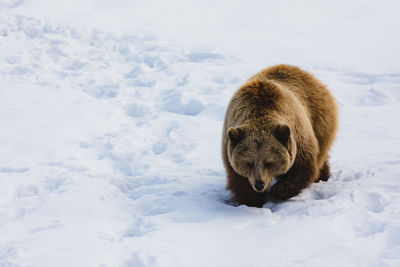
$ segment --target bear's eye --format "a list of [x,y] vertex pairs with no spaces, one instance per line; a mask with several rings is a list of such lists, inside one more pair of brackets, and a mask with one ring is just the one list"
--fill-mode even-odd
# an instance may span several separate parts
[[246,166],[251,169],[254,168],[254,163],[252,162],[246,162]]
[[271,168],[273,165],[273,163],[271,162],[264,161],[263,164],[265,168]]

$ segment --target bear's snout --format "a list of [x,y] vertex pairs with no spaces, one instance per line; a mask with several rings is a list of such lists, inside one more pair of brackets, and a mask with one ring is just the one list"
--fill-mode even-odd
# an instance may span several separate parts
[[264,188],[265,185],[264,182],[260,181],[256,181],[254,186],[257,191],[261,192]]

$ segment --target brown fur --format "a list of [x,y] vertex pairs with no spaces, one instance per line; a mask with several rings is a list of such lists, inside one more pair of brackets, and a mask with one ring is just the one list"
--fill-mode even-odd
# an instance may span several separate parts
[[[231,190],[233,199],[240,204],[260,207],[268,200],[285,200],[297,195],[312,183],[321,180],[325,181],[329,179],[328,151],[334,139],[337,128],[337,107],[333,97],[324,85],[310,74],[294,66],[284,65],[278,65],[263,70],[252,77],[240,88],[236,92],[232,98],[227,109],[225,117],[222,141],[222,156],[227,175],[227,189]],[[265,185],[261,192],[257,192],[255,183],[261,182]],[[270,188],[274,176],[278,181]]]

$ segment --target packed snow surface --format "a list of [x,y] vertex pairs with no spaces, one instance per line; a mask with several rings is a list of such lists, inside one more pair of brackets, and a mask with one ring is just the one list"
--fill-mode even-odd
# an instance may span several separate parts
[[[302,1],[181,1],[73,0],[65,2],[45,0],[2,0],[0,7],[0,266],[244,266],[400,266],[400,131],[399,4],[395,1]],[[296,64],[312,73],[330,88],[340,107],[340,129],[330,157],[332,176],[329,181],[315,184],[293,199],[279,203],[266,203],[263,208],[238,206],[229,201],[229,193],[225,189],[225,175],[220,155],[220,145],[223,117],[228,102],[234,91],[252,74],[275,63]]]

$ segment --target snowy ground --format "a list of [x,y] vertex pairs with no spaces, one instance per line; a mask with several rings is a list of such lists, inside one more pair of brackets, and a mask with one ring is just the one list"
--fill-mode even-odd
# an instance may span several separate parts
[[[373,1],[332,2],[332,7],[310,0],[310,8],[286,0],[279,3],[268,1],[219,1],[211,8],[212,2],[155,1],[100,0],[70,1],[30,0],[5,0],[0,5],[0,266],[360,266],[400,266],[400,110],[399,5],[394,1],[377,2]],[[315,184],[297,197],[279,204],[267,203],[262,209],[230,205],[220,153],[222,122],[226,106],[234,90],[252,74],[275,63],[294,63],[310,71],[331,88],[340,106],[340,131],[331,155],[333,177],[328,181]],[[280,18],[273,10],[282,11],[286,22],[266,28],[267,35],[261,34],[263,27]]]

